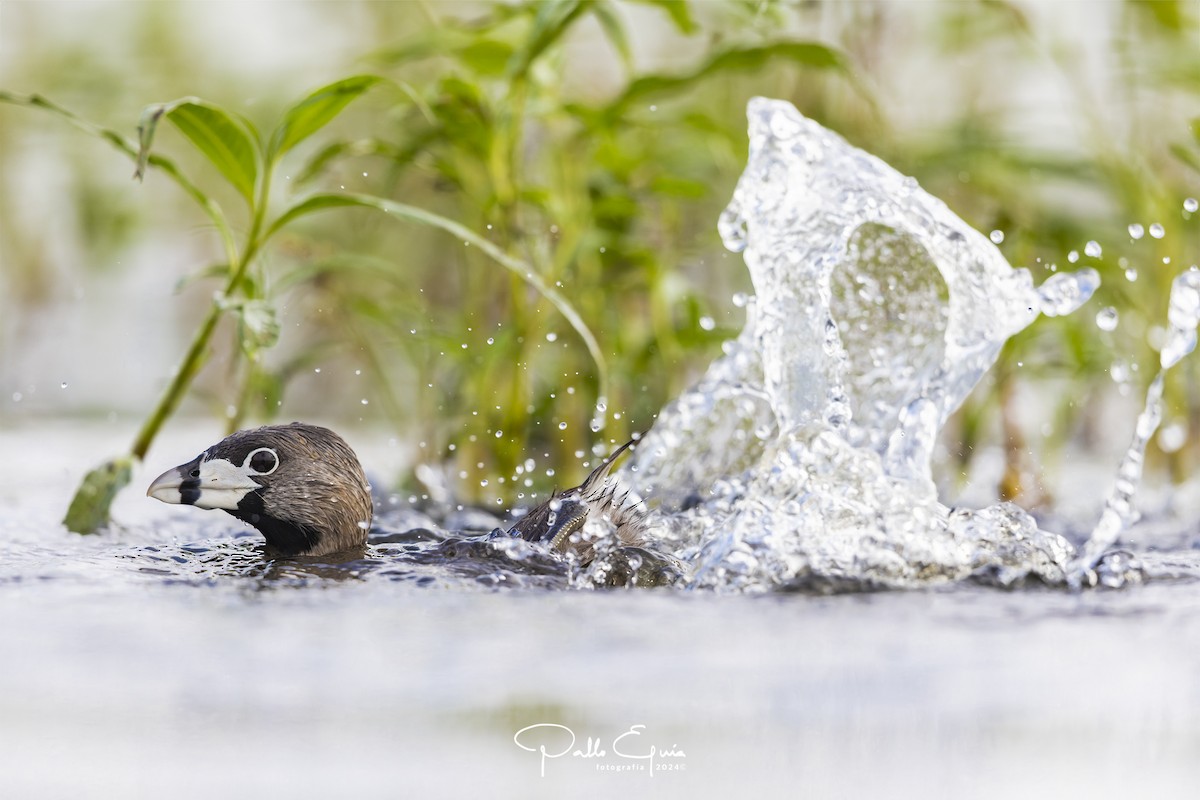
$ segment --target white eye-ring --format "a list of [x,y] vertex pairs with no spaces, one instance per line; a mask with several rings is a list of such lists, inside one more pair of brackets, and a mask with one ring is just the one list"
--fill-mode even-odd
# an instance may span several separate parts
[[251,451],[247,456],[242,466],[259,475],[268,475],[274,472],[278,467],[280,462],[277,453],[272,448],[263,447]]

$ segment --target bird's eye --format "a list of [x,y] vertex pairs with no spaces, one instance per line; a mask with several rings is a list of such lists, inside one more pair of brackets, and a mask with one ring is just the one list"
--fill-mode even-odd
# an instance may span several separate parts
[[248,456],[243,466],[247,466],[250,470],[258,474],[263,475],[270,474],[278,468],[279,464],[279,459],[275,451],[266,447],[253,450]]

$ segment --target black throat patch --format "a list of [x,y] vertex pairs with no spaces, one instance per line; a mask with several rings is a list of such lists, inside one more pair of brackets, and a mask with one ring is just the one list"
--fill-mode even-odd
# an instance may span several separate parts
[[264,535],[268,547],[282,555],[289,556],[299,555],[309,552],[317,546],[321,540],[321,533],[316,529],[277,518],[266,513],[261,490],[256,490],[246,495],[239,503],[237,511],[227,510],[233,516],[252,525]]

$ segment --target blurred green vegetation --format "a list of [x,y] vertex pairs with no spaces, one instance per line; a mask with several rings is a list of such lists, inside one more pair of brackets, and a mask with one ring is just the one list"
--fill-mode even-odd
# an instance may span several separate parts
[[[279,161],[269,182],[270,143],[255,132],[274,128],[292,101],[264,89],[251,109],[234,102],[237,92],[189,77],[169,16],[149,10],[136,39],[160,54],[172,83],[142,74],[129,82],[110,61],[96,67],[87,48],[48,55],[12,91],[38,92],[109,128],[131,131],[142,106],[199,93],[225,118],[202,127],[218,134],[205,145],[179,112],[149,151],[172,159],[227,222],[188,210],[196,222],[229,229],[213,237],[212,258],[182,284],[180,302],[205,307],[216,288],[226,287],[212,344],[222,356],[191,389],[233,428],[313,408],[313,396],[328,397],[324,418],[387,419],[405,440],[421,441],[420,461],[447,468],[465,498],[508,502],[583,475],[582,461],[652,424],[654,412],[695,378],[743,322],[730,297],[751,287],[739,258],[724,253],[714,226],[745,163],[745,103],[752,95],[776,96],[905,172],[979,230],[1003,232],[1002,252],[1041,281],[1056,269],[1095,266],[1105,281],[1095,300],[1071,317],[1042,320],[1010,342],[993,374],[956,417],[954,454],[966,464],[978,445],[999,434],[1011,442],[1006,493],[1032,489],[1030,450],[1044,456],[1102,434],[1099,399],[1117,390],[1137,397],[1152,377],[1170,280],[1200,258],[1200,222],[1183,202],[1200,194],[1200,117],[1200,20],[1189,2],[1113,3],[1108,37],[1083,52],[1064,46],[1050,3],[956,2],[922,4],[919,12],[888,2],[567,2],[352,4],[371,19],[378,46],[314,86],[360,72],[382,77]],[[113,188],[94,178],[92,161],[120,158],[93,147],[71,161],[80,236],[93,248],[117,249],[145,233],[135,187]],[[0,228],[11,295],[35,302],[48,291],[38,244],[49,232],[12,229],[0,195]],[[1200,430],[1195,358],[1171,375],[1167,424]],[[1200,446],[1191,432],[1184,446],[1153,455],[1179,479],[1192,471]],[[1028,386],[1055,387],[1036,394],[1053,424],[1032,431],[1017,401]],[[312,194],[360,198],[321,205],[276,231],[270,223]],[[411,215],[371,212],[401,204],[461,225],[477,242]],[[1050,127],[1038,108],[1047,98],[1072,107]],[[1098,329],[1094,314],[1107,305],[1120,311],[1116,331]],[[10,160],[14,138],[0,129],[0,164]],[[5,106],[0,121],[33,113]],[[556,295],[579,315],[574,328]],[[1093,239],[1103,254],[1084,254]]]

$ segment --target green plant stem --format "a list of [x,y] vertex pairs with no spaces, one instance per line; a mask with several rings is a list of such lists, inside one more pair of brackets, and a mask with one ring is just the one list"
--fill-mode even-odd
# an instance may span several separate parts
[[273,165],[268,163],[264,168],[252,224],[243,253],[239,259],[236,251],[230,255],[230,276],[222,293],[214,298],[206,318],[194,336],[181,364],[160,400],[137,434],[130,453],[142,460],[165,421],[174,413],[191,383],[203,365],[213,333],[224,310],[220,301],[235,293],[262,244],[260,233],[263,227]]

